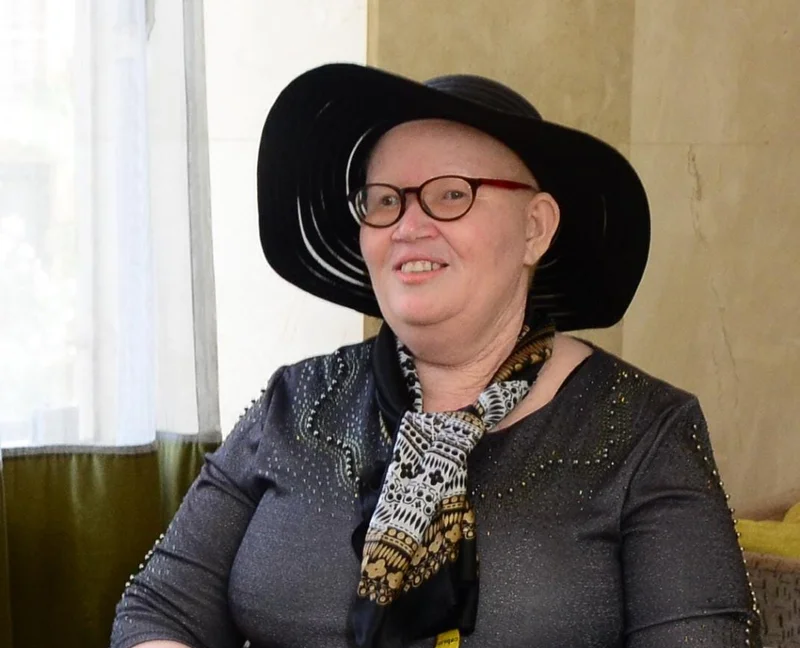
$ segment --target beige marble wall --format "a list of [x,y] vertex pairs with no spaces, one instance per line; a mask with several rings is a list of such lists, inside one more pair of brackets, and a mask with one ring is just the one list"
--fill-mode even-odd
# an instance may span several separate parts
[[[451,0],[369,0],[368,62],[420,80],[451,71],[483,74],[507,83],[529,97],[547,118],[590,131],[617,146],[633,160],[649,191],[653,214],[653,244],[650,263],[636,300],[621,326],[590,334],[591,339],[655,374],[698,394],[708,417],[717,457],[734,504],[745,514],[781,507],[800,497],[800,381],[800,265],[794,254],[800,243],[800,82],[800,9],[794,0]],[[374,332],[374,322],[365,323],[365,333]]]
[[625,358],[698,394],[710,422],[716,454],[731,497],[742,513],[783,508],[800,498],[800,266],[797,255],[800,244],[800,89],[800,4],[795,0],[640,0],[636,1],[630,156],[648,189],[653,209],[653,244],[649,266],[636,299],[624,322],[623,351]]

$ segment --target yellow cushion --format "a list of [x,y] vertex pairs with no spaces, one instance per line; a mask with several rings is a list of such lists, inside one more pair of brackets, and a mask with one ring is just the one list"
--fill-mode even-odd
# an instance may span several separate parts
[[800,523],[800,501],[791,508],[787,512],[784,518],[784,522],[796,523]]
[[764,520],[760,521],[748,520],[738,520],[737,529],[741,535],[739,539],[741,546],[747,551],[796,558],[800,558],[800,503],[790,509],[783,521]]

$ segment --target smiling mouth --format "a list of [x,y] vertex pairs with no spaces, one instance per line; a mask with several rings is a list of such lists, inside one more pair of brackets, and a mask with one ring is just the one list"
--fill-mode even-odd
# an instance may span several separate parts
[[398,269],[401,273],[418,273],[431,272],[446,267],[446,264],[423,260],[416,261],[411,261],[403,263]]

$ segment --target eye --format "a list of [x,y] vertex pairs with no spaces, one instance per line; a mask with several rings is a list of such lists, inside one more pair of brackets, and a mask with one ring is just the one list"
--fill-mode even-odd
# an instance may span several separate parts
[[372,213],[380,211],[393,211],[398,209],[401,203],[401,199],[397,191],[390,187],[381,185],[372,185],[365,188],[362,194],[362,209],[367,213]]
[[423,198],[430,207],[434,209],[462,209],[472,201],[472,191],[470,186],[463,178],[447,176],[434,179],[428,182],[424,188],[424,194]]
[[451,189],[444,192],[442,199],[446,201],[457,201],[465,199],[467,196],[465,192],[461,190],[457,189]]
[[396,194],[392,193],[385,193],[387,194],[380,195],[377,200],[377,206],[387,208],[396,207],[399,203],[399,198]]

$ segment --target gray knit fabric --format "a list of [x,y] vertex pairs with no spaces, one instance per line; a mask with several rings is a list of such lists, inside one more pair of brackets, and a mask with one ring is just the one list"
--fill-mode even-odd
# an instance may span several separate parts
[[[717,473],[702,413],[695,398],[644,374],[602,351],[595,351],[548,405],[504,431],[486,435],[469,457],[469,491],[476,510],[481,570],[481,596],[476,632],[462,640],[462,646],[486,648],[585,647],[671,648],[678,645],[728,648],[760,645],[758,621],[726,499]],[[391,452],[391,440],[377,418],[368,342],[280,370],[219,450],[212,455],[147,564],[124,591],[113,629],[112,648],[129,648],[147,640],[170,639],[195,648],[239,648],[248,640],[253,648],[347,648],[347,618],[359,578],[359,560],[351,546],[351,533],[358,522],[357,477]],[[433,647],[434,638],[413,645]]]

